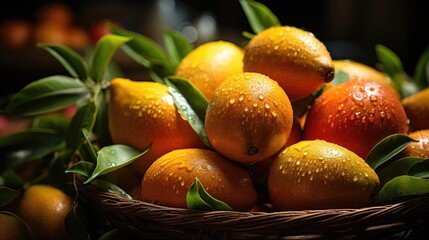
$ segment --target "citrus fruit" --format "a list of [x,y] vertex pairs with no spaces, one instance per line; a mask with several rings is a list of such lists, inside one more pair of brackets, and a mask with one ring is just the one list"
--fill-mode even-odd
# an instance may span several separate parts
[[[383,74],[383,73],[372,67],[363,63],[355,61],[339,59],[340,60],[334,60],[333,63],[336,71],[342,71],[347,74],[350,80],[354,79],[363,80],[370,80],[375,81],[381,84],[386,85],[394,91],[397,92],[390,78]],[[399,97],[399,92],[398,95]]]
[[408,97],[402,99],[402,103],[406,113],[409,120],[410,127],[411,131],[415,131],[425,129],[429,129],[429,88],[426,88]]
[[289,98],[277,82],[262,74],[248,72],[230,76],[218,86],[212,98],[210,99],[205,119],[205,128],[208,139],[215,150],[230,159],[240,162],[255,162],[269,157],[274,154],[284,146],[290,133],[294,117],[293,112]]
[[142,200],[172,207],[187,208],[186,197],[189,188],[196,178],[198,178],[208,193],[215,198],[224,202],[235,210],[242,211],[248,211],[256,202],[256,193],[251,180],[247,172],[231,161],[227,160],[217,153],[211,150],[205,149],[179,149],[170,152],[157,159],[149,168],[143,178],[141,190]]
[[411,142],[407,147],[402,153],[403,156],[408,157],[412,157],[429,158],[429,129],[422,129],[424,130],[420,130],[409,133],[409,137],[419,142]]
[[379,185],[379,181],[378,177],[372,168],[361,158],[347,149],[336,144],[327,142],[322,140],[311,140],[300,142],[285,148],[272,163],[268,177],[268,190],[271,201],[276,210],[328,209],[329,208],[355,208],[364,206],[370,202],[370,198],[375,188]]
[[179,64],[176,71],[176,75],[187,79],[193,83],[205,96],[206,98],[210,99],[214,93],[214,89],[227,77],[231,75],[243,72],[243,51],[241,48],[230,42],[224,41],[213,41],[202,44],[185,56]]
[[71,209],[73,204],[73,199],[57,188],[47,185],[43,185],[33,185],[27,188],[24,192],[18,207],[18,214],[28,225],[33,235],[34,239],[68,239],[64,222],[66,216]]
[[111,81],[111,94],[108,113],[109,119],[109,129],[114,143],[119,144],[125,144],[141,150],[145,149],[151,144],[150,150],[144,155],[132,163],[135,170],[141,174],[143,174],[152,162],[164,154],[174,149],[196,147],[204,147],[204,145],[198,136],[186,120],[181,117],[168,90],[167,86],[155,82],[133,81],[128,79],[116,78]]
[[243,68],[244,72],[257,72],[262,73],[277,81],[287,94],[292,101],[303,98],[320,88],[323,84],[332,80],[334,76],[334,68],[330,54],[323,43],[316,38],[313,33],[291,26],[282,26],[278,27],[271,27],[255,35],[244,49]]
[[363,80],[351,80],[338,85],[333,86],[321,94],[312,105],[307,115],[303,131],[303,139],[308,140],[317,139],[321,139],[338,144],[354,152],[361,157],[365,158],[371,149],[382,139],[392,134],[399,133],[407,134],[408,130],[407,117],[399,99],[395,93],[385,86],[373,81]]
[[29,43],[32,33],[32,25],[28,22],[23,20],[15,19],[10,19],[0,22],[0,47],[11,48],[16,49],[26,47]]
[[7,212],[0,212],[0,239],[5,240],[25,240],[32,239],[31,233],[28,227],[24,221],[22,219],[15,215],[11,213]]

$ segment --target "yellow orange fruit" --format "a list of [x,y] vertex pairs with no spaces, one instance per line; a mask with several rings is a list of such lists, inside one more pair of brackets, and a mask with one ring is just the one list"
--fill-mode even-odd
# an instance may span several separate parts
[[211,42],[205,43],[193,50],[186,56],[182,60],[179,64],[176,71],[176,75],[187,79],[193,83],[196,87],[202,91],[206,98],[210,99],[212,96],[216,87],[229,76],[235,74],[243,72],[243,50],[233,43],[225,41],[215,41]]
[[370,66],[360,62],[349,60],[339,59],[333,61],[334,66],[336,71],[342,71],[347,74],[350,80],[354,79],[363,80],[370,80],[375,81],[381,84],[386,85],[392,90],[394,91],[399,95],[396,90],[391,79],[380,71]]
[[409,137],[417,141],[418,142],[411,142],[407,147],[401,154],[405,157],[412,157],[429,158],[429,129],[422,129],[424,130],[420,130],[409,133]]
[[26,189],[18,206],[18,214],[28,225],[33,235],[34,239],[68,239],[64,222],[66,216],[71,209],[73,204],[73,199],[62,191],[54,187],[47,185],[32,185]]
[[243,62],[243,70],[246,72],[258,72],[264,74],[277,81],[287,94],[292,101],[303,98],[320,88],[323,84],[332,80],[334,76],[334,66],[329,52],[324,44],[315,37],[313,33],[291,26],[282,26],[269,28],[254,36],[245,48]]
[[209,103],[205,119],[205,126],[207,137],[214,149],[228,158],[240,162],[255,162],[269,157],[274,154],[285,145],[290,133],[292,127],[294,115],[289,98],[277,82],[262,74],[256,73],[240,73],[229,77],[217,87],[215,92]]
[[379,184],[379,178],[372,168],[361,158],[352,152],[338,145],[321,140],[312,140],[310,141],[303,141],[285,148],[272,163],[268,177],[268,188],[270,199],[275,209],[280,210],[328,209],[331,208],[356,208],[364,206],[370,202],[370,198],[373,192]]
[[144,176],[141,189],[142,200],[172,207],[187,208],[186,197],[189,188],[197,177],[208,193],[214,197],[226,203],[235,210],[240,211],[249,211],[256,202],[256,193],[251,180],[247,172],[234,163],[224,158],[214,151],[205,149],[178,149],[170,152],[157,159],[149,168]]
[[132,163],[134,169],[142,175],[152,162],[164,154],[174,149],[196,147],[204,147],[204,145],[198,136],[186,120],[181,117],[168,90],[168,87],[162,84],[154,82],[134,81],[127,79],[117,78],[112,80],[110,85],[111,94],[108,113],[109,121],[109,129],[114,143],[119,144],[125,144],[141,150],[143,150],[151,144],[151,149],[144,155]]
[[32,239],[31,233],[28,227],[24,221],[22,219],[15,215],[11,213],[7,212],[0,212],[0,239],[5,240],[27,240]]
[[382,139],[392,134],[399,133],[407,134],[408,129],[407,117],[399,99],[395,93],[385,86],[373,81],[363,80],[350,80],[350,81],[331,87],[320,95],[315,101],[307,114],[303,132],[303,139],[308,140],[321,139],[338,144],[354,152],[361,157],[365,158],[371,149]]
[[32,25],[28,22],[23,20],[13,19],[9,19],[1,22],[0,25],[0,47],[11,48],[16,49],[26,47],[29,43],[32,33]]
[[63,3],[59,2],[51,2],[53,3],[48,3],[37,9],[36,14],[36,20],[38,24],[53,24],[57,25],[61,27],[67,27],[73,24],[73,17],[74,19],[73,13],[69,6]]
[[425,129],[429,129],[429,88],[426,88],[412,95],[402,99],[402,103],[406,113],[409,120],[410,127],[411,131],[415,131]]

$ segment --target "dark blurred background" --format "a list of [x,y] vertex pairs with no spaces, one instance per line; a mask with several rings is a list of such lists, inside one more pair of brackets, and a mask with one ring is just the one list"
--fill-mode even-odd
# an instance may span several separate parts
[[[406,73],[413,74],[415,64],[420,55],[429,43],[428,31],[429,21],[424,6],[424,1],[410,0],[325,0],[316,1],[300,0],[266,1],[260,0],[277,15],[283,25],[291,25],[313,32],[318,39],[325,43],[333,59],[352,59],[375,67],[377,61],[374,50],[375,44],[383,44],[395,52],[402,59]],[[84,53],[84,49],[94,43],[100,33],[100,21],[109,20],[129,30],[141,33],[161,43],[161,27],[166,25],[184,33],[194,45],[213,40],[227,40],[243,46],[246,40],[242,35],[242,31],[251,31],[250,27],[240,5],[238,0],[220,0],[214,1],[180,0],[121,1],[108,0],[80,1],[64,0],[59,2],[69,8],[72,19],[68,24],[77,30],[72,34],[70,30],[65,34],[67,39],[76,38],[69,44]],[[26,22],[32,31],[32,36],[25,46],[9,47],[4,44],[0,48],[0,79],[2,83],[0,94],[3,95],[15,92],[27,83],[49,75],[66,73],[62,67],[45,52],[35,47],[35,42],[50,34],[50,30],[41,31],[40,22],[43,7],[55,1],[26,1],[16,0],[0,7],[0,18],[2,22],[12,19]],[[116,60],[126,76],[132,78],[144,78],[143,69],[128,58],[118,56]],[[1,32],[0,40],[6,36]],[[40,35],[35,37],[36,30]]]

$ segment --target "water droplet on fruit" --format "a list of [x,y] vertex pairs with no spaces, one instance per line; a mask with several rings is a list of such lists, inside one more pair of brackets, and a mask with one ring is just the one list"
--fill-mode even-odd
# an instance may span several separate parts
[[263,100],[264,98],[265,97],[261,94],[258,95],[259,100]]
[[253,103],[253,105],[251,105],[255,108],[259,106],[258,105],[257,103]]
[[373,102],[377,101],[378,99],[379,98],[375,95],[371,95],[370,97],[370,101]]
[[300,160],[297,160],[296,165],[300,165],[301,161],[300,163]]
[[270,107],[269,103],[265,103],[265,109],[270,109]]
[[367,172],[364,172],[364,175],[367,179],[369,176]]
[[358,177],[356,176],[354,176],[353,179],[354,182],[358,181]]
[[240,94],[238,99],[241,103],[244,99],[246,97],[242,94]]
[[235,98],[231,98],[229,101],[230,104],[234,104],[236,101],[236,99]]

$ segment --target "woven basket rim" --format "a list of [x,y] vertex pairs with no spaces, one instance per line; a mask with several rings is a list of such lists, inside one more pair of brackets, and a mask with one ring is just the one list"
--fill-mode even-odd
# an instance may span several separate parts
[[291,211],[257,212],[222,211],[202,211],[162,206],[138,200],[128,199],[115,193],[103,191],[93,185],[78,183],[78,189],[86,196],[93,200],[108,213],[130,221],[134,224],[139,224],[143,222],[148,222],[171,227],[202,230],[215,229],[219,231],[250,233],[255,232],[269,234],[274,233],[278,235],[278,231],[293,228],[305,227],[308,231],[303,232],[308,233],[320,231],[335,231],[341,229],[366,229],[370,227],[396,226],[402,227],[417,218],[429,213],[429,196],[422,196],[409,199],[399,202],[360,208],[344,209],[307,210]]

